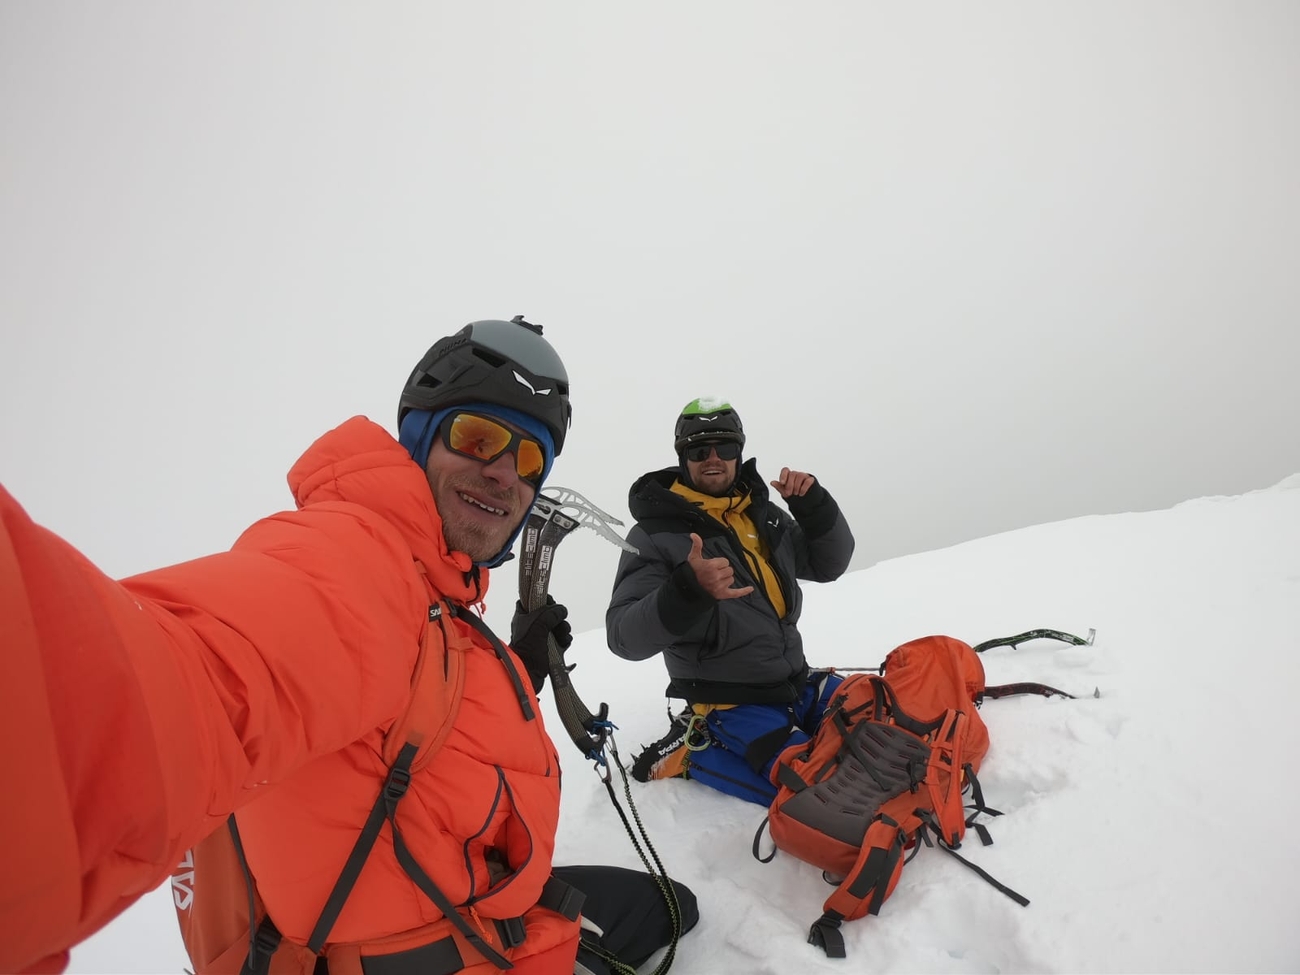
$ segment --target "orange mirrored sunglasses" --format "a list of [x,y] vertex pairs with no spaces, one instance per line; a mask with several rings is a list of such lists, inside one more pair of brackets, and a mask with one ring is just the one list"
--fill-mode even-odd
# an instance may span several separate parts
[[517,474],[535,486],[539,483],[545,469],[545,450],[537,440],[513,430],[493,418],[470,412],[458,412],[445,419],[442,425],[442,439],[445,446],[456,453],[471,457],[484,463],[490,463],[507,451],[514,451]]

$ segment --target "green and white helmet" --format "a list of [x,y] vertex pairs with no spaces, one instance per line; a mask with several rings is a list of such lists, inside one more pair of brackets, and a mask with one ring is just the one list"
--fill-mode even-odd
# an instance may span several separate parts
[[705,396],[694,399],[683,408],[677,420],[675,430],[675,451],[679,453],[693,444],[703,442],[735,442],[743,447],[745,439],[742,423],[739,416],[729,402],[721,398]]

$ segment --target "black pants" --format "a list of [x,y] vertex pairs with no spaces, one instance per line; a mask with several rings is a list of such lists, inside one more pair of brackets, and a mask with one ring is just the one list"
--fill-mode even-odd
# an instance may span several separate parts
[[[610,975],[611,968],[592,948],[596,945],[623,963],[637,968],[672,940],[671,915],[658,883],[648,873],[609,866],[573,866],[553,868],[553,874],[586,895],[583,907],[584,926],[575,972],[596,975]],[[412,975],[434,971],[448,975],[464,967],[451,935],[440,941],[408,951],[362,959],[362,970],[373,975]],[[699,920],[695,896],[688,888],[674,881],[682,934],[691,929]],[[316,975],[328,975],[328,962],[323,955],[316,964]],[[590,923],[601,929],[599,933],[589,930]]]
[[[585,918],[602,930],[599,936],[588,930],[583,931],[583,946],[579,948],[578,963],[597,975],[608,975],[610,969],[602,959],[590,950],[588,943],[595,942],[627,965],[638,967],[671,941],[672,923],[665,899],[656,881],[646,872],[605,865],[579,865],[552,868],[554,875],[584,893],[586,897],[582,912]],[[695,895],[686,887],[674,881],[682,934],[690,930],[697,923],[699,916]]]

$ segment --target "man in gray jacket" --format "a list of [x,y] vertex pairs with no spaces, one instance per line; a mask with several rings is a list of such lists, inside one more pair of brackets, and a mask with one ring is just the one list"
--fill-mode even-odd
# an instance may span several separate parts
[[679,465],[643,475],[630,489],[629,508],[636,521],[627,538],[640,552],[622,554],[606,619],[608,645],[618,656],[637,661],[662,653],[670,678],[667,695],[688,702],[663,739],[641,752],[632,770],[638,780],[682,776],[759,804],[769,805],[777,792],[767,777],[776,756],[785,746],[809,739],[839,678],[825,671],[809,671],[797,626],[803,598],[797,579],[829,583],[844,573],[854,549],[854,536],[833,497],[812,475],[782,467],[780,478],[770,482],[789,508],[789,515],[772,501],[753,460],[743,461],[744,430],[737,412],[724,400],[700,398],[687,405],[677,420],[675,442]]

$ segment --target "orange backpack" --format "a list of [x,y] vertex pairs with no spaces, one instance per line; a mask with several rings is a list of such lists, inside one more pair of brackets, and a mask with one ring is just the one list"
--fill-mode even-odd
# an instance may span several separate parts
[[[770,772],[778,793],[754,840],[754,856],[767,863],[776,855],[758,856],[762,829],[768,828],[776,847],[820,868],[836,888],[826,900],[822,917],[812,925],[808,941],[824,949],[829,957],[845,957],[841,922],[877,913],[898,882],[907,851],[935,843],[1023,906],[1029,902],[956,853],[970,825],[986,844],[991,842],[986,827],[973,821],[978,814],[1001,815],[985,805],[976,775],[989,747],[989,733],[976,708],[982,697],[1031,692],[1065,694],[1042,685],[1006,685],[987,689],[982,662],[970,645],[948,636],[928,636],[893,649],[877,674],[851,674],[835,691],[814,737],[783,750]],[[972,801],[969,818],[962,794],[969,790]]]
[[[456,610],[441,601],[431,606],[412,680],[412,695],[406,711],[386,735],[384,756],[391,769],[372,810],[306,947],[282,939],[268,916],[243,853],[235,815],[186,854],[171,876],[171,887],[184,942],[196,973],[287,973],[312,975],[322,947],[386,820],[392,816],[412,773],[428,764],[449,735],[463,698],[465,678],[464,655],[473,644],[437,623]],[[503,945],[489,945],[478,931],[468,925],[450,902],[437,903],[460,945],[466,942],[500,968],[512,967],[500,953]],[[339,958],[330,968],[361,971],[355,947],[348,958]]]

